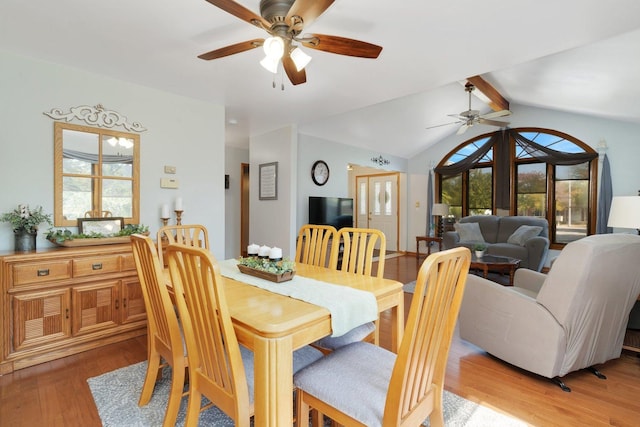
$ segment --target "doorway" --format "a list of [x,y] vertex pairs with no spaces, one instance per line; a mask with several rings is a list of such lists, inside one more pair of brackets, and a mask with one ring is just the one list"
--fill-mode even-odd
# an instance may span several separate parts
[[247,255],[247,248],[249,244],[249,226],[250,204],[250,186],[249,163],[241,163],[240,196],[241,227],[240,234],[240,240],[241,255],[245,258]]
[[387,242],[387,251],[397,251],[399,247],[398,239],[399,235],[398,207],[399,203],[399,172],[356,176],[356,213],[355,217],[356,227],[380,229],[385,235]]

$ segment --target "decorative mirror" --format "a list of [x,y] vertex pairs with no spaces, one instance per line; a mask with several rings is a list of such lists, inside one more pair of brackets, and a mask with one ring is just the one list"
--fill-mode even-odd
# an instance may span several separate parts
[[87,212],[110,213],[99,216],[123,217],[125,224],[139,224],[139,135],[130,133],[59,122],[54,123],[54,226],[76,226],[79,218],[85,218]]

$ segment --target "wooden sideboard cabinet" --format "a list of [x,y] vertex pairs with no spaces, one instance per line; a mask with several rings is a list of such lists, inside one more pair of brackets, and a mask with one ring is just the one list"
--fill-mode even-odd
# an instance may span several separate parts
[[146,317],[144,301],[130,245],[124,244],[69,248],[55,248],[26,253],[0,253],[0,278],[2,289],[2,325],[0,329],[0,374],[8,373],[21,368],[56,359],[146,333]]

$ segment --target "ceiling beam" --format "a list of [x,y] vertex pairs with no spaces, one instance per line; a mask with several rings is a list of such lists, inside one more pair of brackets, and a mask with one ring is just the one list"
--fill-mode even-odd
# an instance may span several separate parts
[[480,76],[478,75],[471,77],[467,78],[467,81],[475,86],[476,90],[482,92],[489,100],[489,105],[494,111],[509,110],[509,102],[489,83]]

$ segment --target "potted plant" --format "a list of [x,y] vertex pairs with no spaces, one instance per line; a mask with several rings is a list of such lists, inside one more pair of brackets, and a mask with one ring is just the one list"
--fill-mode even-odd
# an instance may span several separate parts
[[483,257],[487,248],[487,245],[483,243],[476,243],[473,248],[475,252],[476,257],[479,258]]
[[5,213],[0,216],[0,221],[10,223],[15,236],[15,251],[20,252],[36,250],[36,239],[38,227],[42,222],[53,226],[51,215],[43,213],[43,209],[40,205],[34,209],[30,209],[28,205],[18,205],[18,207],[12,211]]

